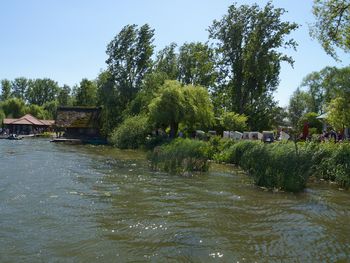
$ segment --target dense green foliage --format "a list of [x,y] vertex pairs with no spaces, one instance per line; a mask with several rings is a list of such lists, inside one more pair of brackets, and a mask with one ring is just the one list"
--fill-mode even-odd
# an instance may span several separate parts
[[160,170],[175,174],[180,174],[184,175],[190,172],[204,172],[208,170],[209,166],[208,160],[209,146],[206,142],[195,140],[178,138],[167,144],[160,146],[156,147],[150,155],[149,158],[154,169],[160,169]]
[[221,124],[224,129],[230,131],[243,131],[247,129],[247,118],[245,115],[241,115],[234,112],[224,112],[222,115]]
[[186,124],[189,130],[193,130],[198,127],[203,127],[201,128],[209,127],[213,121],[213,107],[209,98],[209,94],[204,88],[195,86],[188,85],[183,87],[178,81],[166,81],[159,89],[159,95],[152,100],[149,105],[149,113],[151,121],[156,128],[166,127],[170,126],[170,137],[174,138],[177,134],[179,125],[181,123]]
[[270,1],[264,8],[260,8],[257,4],[240,6],[230,5],[228,12],[220,21],[214,21],[213,25],[209,28],[210,36],[218,44],[217,51],[219,55],[219,64],[222,70],[220,71],[221,81],[215,89],[215,95],[220,98],[215,100],[218,104],[217,107],[223,106],[230,110],[247,116],[249,127],[254,130],[261,130],[269,128],[274,117],[271,113],[276,104],[273,99],[272,94],[278,86],[279,80],[280,65],[283,61],[292,64],[293,62],[292,58],[280,52],[283,48],[295,48],[297,43],[292,39],[286,39],[288,35],[298,27],[296,23],[282,22],[280,17],[285,13],[285,9],[274,8]]
[[150,127],[148,123],[148,118],[144,116],[135,116],[127,119],[113,131],[110,138],[110,142],[117,147],[123,149],[129,148],[134,149],[139,147],[145,144],[147,135],[150,133]]
[[314,38],[318,39],[325,51],[329,54],[334,58],[338,58],[335,48],[340,48],[347,52],[350,51],[350,0],[314,0],[313,10],[316,20],[314,24],[311,28],[311,34]]

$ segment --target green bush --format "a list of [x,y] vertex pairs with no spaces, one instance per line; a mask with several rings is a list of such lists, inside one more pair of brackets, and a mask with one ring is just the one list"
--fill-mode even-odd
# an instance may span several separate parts
[[338,185],[345,188],[349,188],[350,184],[350,143],[334,143],[330,142],[320,144],[315,148],[312,160],[313,166],[312,171],[316,178],[328,180],[335,181],[339,184]]
[[202,141],[187,139],[177,138],[171,142],[155,148],[149,156],[153,168],[165,171],[170,173],[177,174],[183,174],[189,172],[203,172],[207,171],[209,167],[208,160],[209,151],[209,147],[208,143]]
[[239,141],[216,157],[219,157],[219,160],[238,165],[252,177],[256,185],[265,187],[282,189],[287,191],[296,192],[303,190],[305,186],[311,170],[310,152],[304,147],[300,147],[297,153],[293,143],[282,143],[266,144],[256,141]]
[[110,137],[110,143],[119,148],[124,149],[134,149],[138,148],[146,143],[146,138],[150,130],[147,117],[143,116],[135,116],[127,119],[119,126],[113,131]]

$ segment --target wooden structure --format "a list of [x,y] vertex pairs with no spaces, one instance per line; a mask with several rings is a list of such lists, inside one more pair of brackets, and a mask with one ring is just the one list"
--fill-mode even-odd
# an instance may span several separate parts
[[4,119],[2,124],[3,130],[4,131],[8,134],[28,135],[33,134],[39,134],[45,132],[49,130],[53,127],[54,123],[54,120],[40,120],[29,114],[27,114],[22,117],[17,119],[7,118]]
[[55,123],[56,133],[63,133],[64,138],[74,138],[78,139],[91,138],[96,138],[100,137],[99,124],[101,111],[101,107],[59,107],[57,110],[57,115]]

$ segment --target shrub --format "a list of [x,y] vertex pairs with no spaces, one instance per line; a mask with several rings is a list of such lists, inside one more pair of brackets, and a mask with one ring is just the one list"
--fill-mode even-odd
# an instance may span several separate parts
[[144,116],[135,116],[127,119],[119,126],[113,131],[110,137],[110,143],[121,149],[135,149],[145,144],[147,136],[150,130],[148,123],[148,118]]
[[167,144],[156,147],[153,151],[149,156],[151,162],[154,169],[159,169],[170,173],[177,174],[183,174],[187,172],[203,172],[207,171],[209,167],[208,162],[208,157],[209,147],[208,143],[202,141],[187,139],[178,138]]

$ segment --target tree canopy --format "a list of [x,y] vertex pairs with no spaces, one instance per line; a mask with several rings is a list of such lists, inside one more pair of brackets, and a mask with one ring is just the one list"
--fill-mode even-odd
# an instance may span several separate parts
[[325,51],[334,58],[338,59],[336,48],[340,48],[346,52],[350,51],[350,0],[314,0],[313,11],[316,21],[310,28],[310,33],[312,37],[318,39]]
[[[285,22],[280,19],[286,11],[280,8],[275,8],[270,1],[264,8],[260,8],[257,4],[237,6],[236,4],[230,6],[227,14],[220,20],[215,20],[209,29],[210,37],[217,46],[216,50],[219,58],[220,78],[221,82],[214,91],[219,102],[218,107],[224,107],[228,110],[247,115],[250,126],[255,123],[249,120],[260,111],[269,112],[267,109],[274,105],[272,94],[276,89],[279,83],[280,66],[282,62],[293,63],[293,59],[281,52],[281,48],[296,48],[296,42],[292,39],[287,39],[288,35],[298,27],[297,23]],[[264,104],[260,103],[261,98],[265,98]]]

